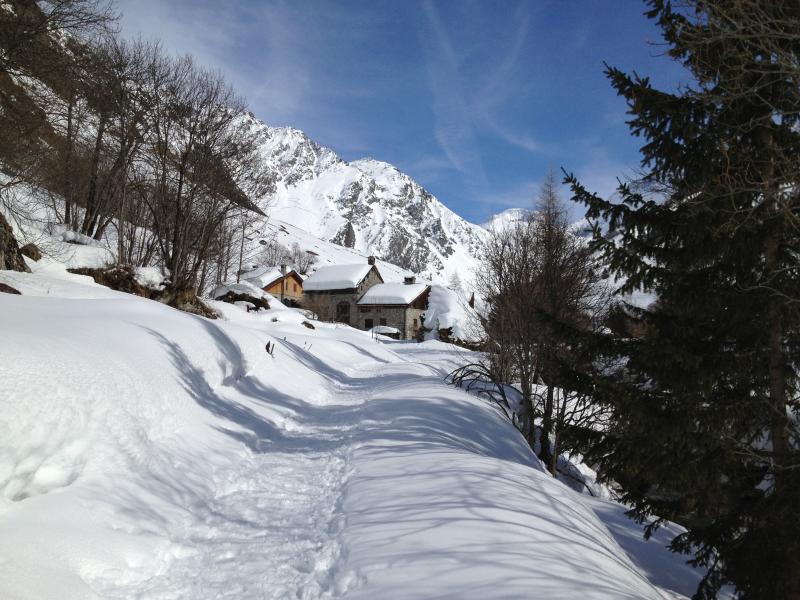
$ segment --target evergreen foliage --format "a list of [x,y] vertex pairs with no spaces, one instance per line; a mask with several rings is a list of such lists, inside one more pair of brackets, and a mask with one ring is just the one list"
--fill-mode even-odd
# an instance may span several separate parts
[[647,15],[660,25],[672,58],[681,62],[695,81],[675,94],[654,89],[647,78],[608,67],[607,76],[629,107],[631,132],[644,138],[642,180],[618,186],[620,201],[609,201],[587,191],[572,174],[567,176],[574,198],[587,206],[587,218],[595,223],[593,244],[623,283],[620,293],[643,289],[656,293],[657,301],[645,310],[619,304],[617,322],[635,323],[593,340],[599,350],[596,364],[615,365],[594,373],[595,396],[613,409],[612,423],[603,437],[588,450],[589,460],[597,461],[605,478],[619,483],[638,518],[653,514],[679,521],[689,529],[672,543],[675,550],[694,553],[694,562],[710,568],[695,597],[713,598],[721,585],[732,582],[745,598],[800,598],[800,455],[798,451],[798,331],[800,327],[800,200],[797,189],[800,154],[800,4],[791,2],[698,0],[681,4],[652,0]]

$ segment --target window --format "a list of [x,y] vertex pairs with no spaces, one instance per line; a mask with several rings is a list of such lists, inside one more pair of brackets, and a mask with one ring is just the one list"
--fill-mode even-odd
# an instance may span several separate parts
[[380,318],[380,325],[385,326],[387,323],[386,318]]
[[372,329],[373,327],[373,319],[365,319],[364,324],[364,328],[367,329]]
[[366,313],[370,312],[370,307],[365,305],[361,305],[360,307],[359,305],[359,312],[362,313]]
[[417,329],[418,325],[418,321],[415,317],[413,320],[413,328],[416,329]]
[[297,292],[297,284],[295,283],[293,283],[293,291],[296,292]]

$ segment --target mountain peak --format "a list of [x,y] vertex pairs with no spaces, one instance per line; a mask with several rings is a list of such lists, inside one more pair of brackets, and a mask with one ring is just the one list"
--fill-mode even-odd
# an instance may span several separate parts
[[418,183],[391,164],[369,156],[347,163],[334,152],[316,143],[302,131],[288,127],[271,127],[253,118],[248,126],[260,128],[261,152],[274,175],[274,183],[260,202],[270,216],[300,228],[320,238],[379,258],[429,278],[445,281],[455,272],[465,281],[471,278],[486,231],[455,214]]

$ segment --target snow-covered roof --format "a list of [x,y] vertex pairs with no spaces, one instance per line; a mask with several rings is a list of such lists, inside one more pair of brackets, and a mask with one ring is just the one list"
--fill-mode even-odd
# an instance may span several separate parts
[[400,333],[399,329],[394,327],[383,325],[379,325],[374,327],[369,331],[379,334],[387,335],[398,334]]
[[304,283],[304,291],[321,291],[347,289],[356,288],[359,284],[367,275],[373,266],[365,263],[363,264],[336,265],[321,267],[310,276]]
[[382,283],[371,287],[358,302],[359,305],[406,305],[411,303],[427,290],[427,284]]
[[246,281],[243,281],[239,283],[229,283],[218,286],[212,290],[209,296],[214,299],[219,298],[225,295],[229,292],[233,292],[235,294],[245,294],[257,298],[265,298],[270,295],[264,293],[262,289],[253,284]]
[[271,266],[263,266],[244,273],[240,277],[241,280],[245,280],[260,288],[264,288],[283,276],[279,267]]

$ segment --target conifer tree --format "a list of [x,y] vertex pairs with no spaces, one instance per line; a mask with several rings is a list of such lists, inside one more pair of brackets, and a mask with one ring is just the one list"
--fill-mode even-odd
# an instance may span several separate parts
[[585,189],[572,174],[567,176],[574,199],[587,205],[587,218],[595,223],[593,246],[604,255],[614,275],[622,280],[621,293],[642,289],[655,293],[656,301],[647,308],[619,307],[624,320],[638,322],[634,335],[630,326],[591,341],[599,348],[595,364],[614,365],[592,374],[595,397],[613,409],[612,423],[599,441],[588,449],[588,459],[598,462],[604,478],[619,483],[636,516],[657,515],[683,523],[689,531],[674,540],[672,549],[694,553],[694,562],[709,569],[695,597],[714,598],[720,586],[732,582],[744,598],[800,598],[800,462],[798,424],[798,333],[800,322],[800,3],[762,0],[650,1],[647,15],[661,26],[671,57],[684,65],[695,81],[675,94],[654,89],[648,79],[609,67],[606,72],[615,90],[628,101],[631,132],[646,139],[642,151],[643,178],[635,184],[620,184],[618,202],[603,199]]

